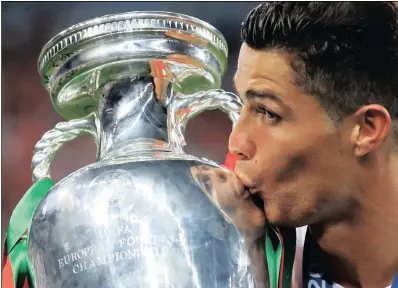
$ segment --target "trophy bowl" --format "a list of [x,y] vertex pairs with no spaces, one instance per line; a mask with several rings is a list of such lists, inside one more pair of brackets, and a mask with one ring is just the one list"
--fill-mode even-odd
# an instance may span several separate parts
[[51,96],[55,109],[66,121],[58,124],[37,143],[32,162],[33,182],[50,176],[51,161],[62,145],[82,135],[91,135],[97,146],[97,161],[72,173],[55,185],[41,201],[34,215],[28,237],[29,254],[37,288],[75,287],[168,287],[172,288],[211,287],[254,287],[247,256],[244,250],[241,238],[235,227],[226,220],[210,196],[213,189],[232,189],[230,173],[215,162],[190,155],[184,151],[184,130],[188,120],[204,110],[220,109],[228,114],[233,123],[238,119],[241,103],[237,96],[219,89],[222,76],[226,69],[228,49],[225,39],[215,28],[196,18],[168,12],[133,12],[96,18],[73,26],[57,35],[43,48],[38,65],[42,83]]

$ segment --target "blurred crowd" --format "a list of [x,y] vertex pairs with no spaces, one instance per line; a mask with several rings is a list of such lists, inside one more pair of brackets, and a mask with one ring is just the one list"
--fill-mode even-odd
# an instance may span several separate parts
[[[223,79],[222,89],[232,91],[232,79],[240,46],[240,25],[247,13],[259,3],[252,2],[2,2],[2,69],[1,74],[2,122],[2,164],[1,239],[3,243],[10,215],[19,200],[32,183],[30,166],[35,144],[45,132],[53,128],[55,124],[63,120],[53,109],[49,96],[41,86],[37,66],[38,55],[48,40],[64,29],[79,22],[103,15],[135,11],[167,11],[181,13],[199,18],[215,26],[226,38],[229,48],[229,67]],[[227,151],[228,139],[232,126],[227,116],[220,111],[210,111],[202,114],[189,122],[186,129],[187,149],[189,153],[223,162]],[[82,138],[67,144],[57,155],[52,166],[52,177],[57,181],[79,168],[95,161],[95,146],[91,139]]]

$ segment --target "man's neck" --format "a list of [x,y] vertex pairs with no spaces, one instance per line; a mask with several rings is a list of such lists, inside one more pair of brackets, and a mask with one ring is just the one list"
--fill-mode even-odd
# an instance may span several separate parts
[[361,201],[361,207],[353,220],[326,225],[318,224],[310,227],[311,233],[325,254],[327,263],[331,270],[333,281],[347,287],[385,287],[391,285],[394,276],[398,271],[398,180],[395,176],[398,166],[392,160],[388,166],[375,172],[371,182],[367,183],[362,193],[365,200]]

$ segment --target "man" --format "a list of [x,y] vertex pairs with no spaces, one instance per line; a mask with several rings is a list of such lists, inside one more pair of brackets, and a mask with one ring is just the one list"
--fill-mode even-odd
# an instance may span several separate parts
[[[215,195],[222,209],[225,201],[237,201],[227,213],[238,217],[230,217],[238,228],[262,258],[265,221],[277,227],[294,228],[301,227],[298,233],[293,286],[301,287],[389,287],[398,271],[398,65],[398,13],[393,3],[370,2],[267,2],[251,11],[242,25],[242,43],[234,84],[244,104],[240,118],[230,137],[229,150],[238,157],[234,172],[252,195],[261,197],[265,205],[262,211],[246,193],[235,194],[229,200]],[[305,245],[301,234],[307,225]]]

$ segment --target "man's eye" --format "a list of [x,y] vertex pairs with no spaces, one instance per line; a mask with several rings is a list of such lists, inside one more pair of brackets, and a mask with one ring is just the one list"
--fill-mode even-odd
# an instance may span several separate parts
[[277,114],[264,107],[256,107],[255,109],[257,113],[263,114],[268,118],[271,120],[279,120],[282,118]]

